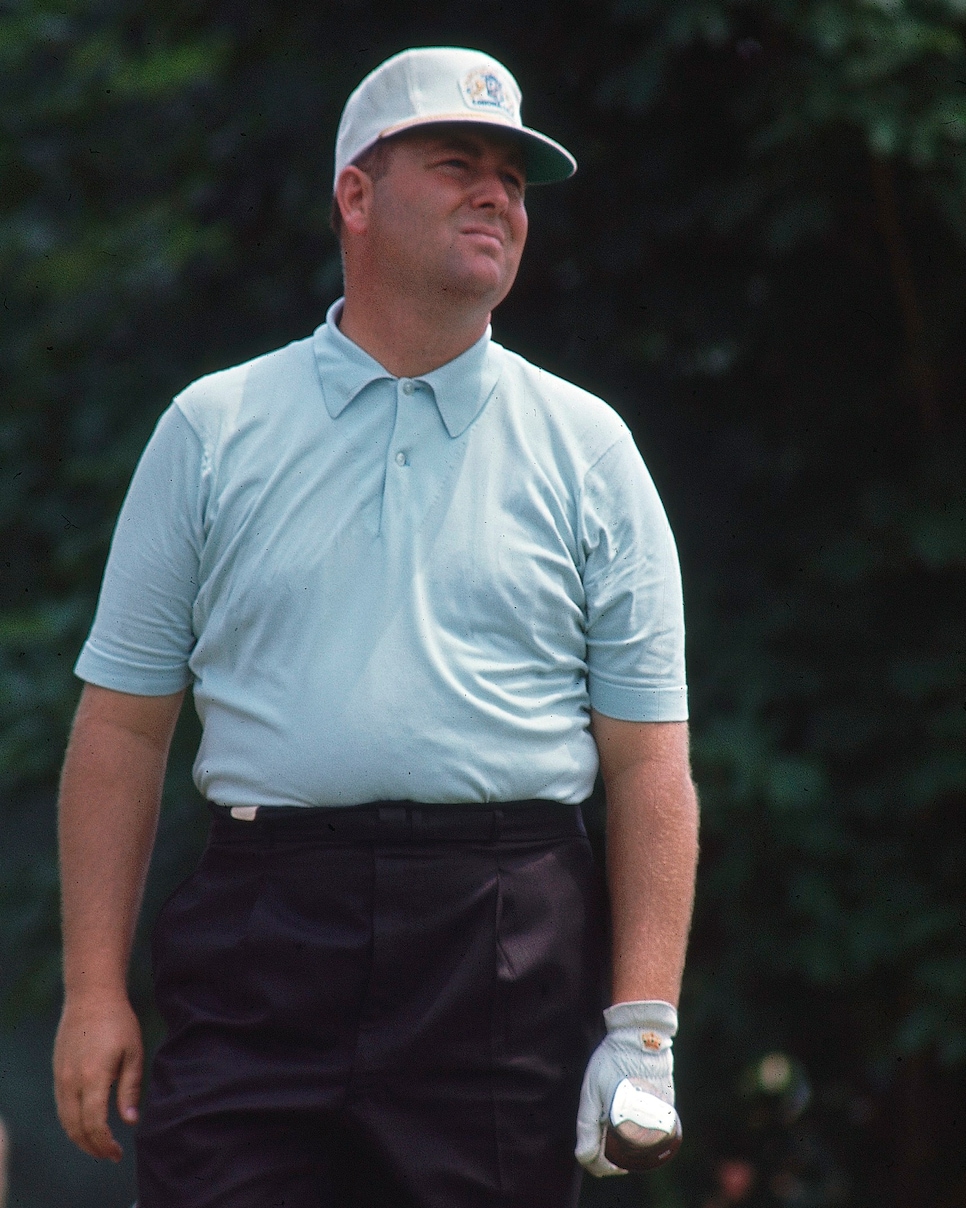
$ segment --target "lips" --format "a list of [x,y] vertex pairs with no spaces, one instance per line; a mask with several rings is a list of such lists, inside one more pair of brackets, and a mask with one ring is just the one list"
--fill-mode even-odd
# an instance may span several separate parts
[[503,234],[498,228],[477,225],[469,227],[463,228],[461,233],[467,235],[479,235],[494,240],[502,246],[505,242]]

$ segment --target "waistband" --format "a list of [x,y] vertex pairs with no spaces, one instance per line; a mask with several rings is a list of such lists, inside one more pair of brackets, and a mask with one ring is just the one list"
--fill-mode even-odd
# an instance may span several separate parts
[[212,816],[212,841],[235,843],[311,842],[316,843],[390,843],[451,842],[459,843],[540,842],[587,836],[580,806],[541,800],[523,800],[482,805],[468,804],[429,804],[406,801],[388,801],[341,807],[257,807],[254,819],[234,817],[228,807],[207,802]]

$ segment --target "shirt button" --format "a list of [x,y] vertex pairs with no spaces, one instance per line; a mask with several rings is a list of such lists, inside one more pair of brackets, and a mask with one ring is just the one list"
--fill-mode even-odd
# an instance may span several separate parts
[[406,464],[406,455],[403,451],[398,451],[395,456],[395,461],[397,465],[402,466]]
[[413,395],[415,388],[414,383],[409,380],[403,381],[402,390],[405,395]]

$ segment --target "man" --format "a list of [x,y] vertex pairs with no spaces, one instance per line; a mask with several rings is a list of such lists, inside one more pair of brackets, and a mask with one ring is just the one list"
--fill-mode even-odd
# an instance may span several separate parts
[[[489,315],[513,285],[526,235],[525,185],[567,178],[576,164],[557,143],[521,125],[517,82],[499,62],[472,50],[427,47],[393,57],[365,79],[346,104],[337,140],[334,215],[343,250],[345,293],[313,337],[190,386],[162,418],[135,475],[115,535],[94,627],[77,666],[85,685],[65,763],[60,801],[66,995],[54,1059],[59,1115],[71,1139],[95,1157],[120,1158],[106,1119],[112,1082],[122,1120],[137,1122],[143,1047],[124,987],[131,940],[153,839],[169,740],[188,684],[204,727],[194,775],[213,812],[212,837],[199,869],[164,907],[155,932],[155,990],[169,1033],[157,1055],[138,1133],[139,1208],[573,1206],[581,1162],[595,1174],[618,1173],[603,1155],[603,1122],[618,1081],[643,1076],[671,1101],[671,1044],[693,892],[697,810],[688,768],[680,585],[674,546],[661,505],[625,426],[600,400],[531,366],[489,340]],[[599,763],[607,792],[612,1004],[605,1013],[605,936],[579,804],[589,796]]]

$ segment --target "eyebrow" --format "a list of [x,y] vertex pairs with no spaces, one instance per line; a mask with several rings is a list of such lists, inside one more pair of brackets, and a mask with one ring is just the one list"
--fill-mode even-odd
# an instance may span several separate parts
[[[459,134],[438,136],[438,148],[439,152],[456,151],[471,155],[480,155],[483,141],[482,137],[478,140]],[[514,167],[525,175],[525,162],[522,154],[511,141],[507,139],[506,148],[514,153]]]

